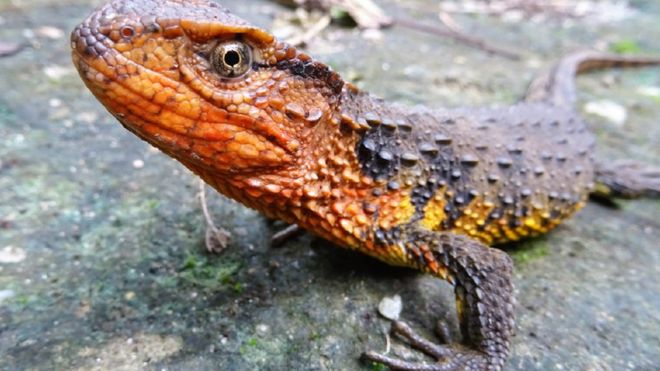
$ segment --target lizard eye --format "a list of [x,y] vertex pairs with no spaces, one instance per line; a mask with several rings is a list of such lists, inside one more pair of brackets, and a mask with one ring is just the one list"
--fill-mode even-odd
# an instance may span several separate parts
[[246,44],[241,42],[231,41],[218,44],[212,52],[211,55],[211,63],[215,71],[222,76],[230,78],[239,77],[248,72],[252,64],[252,49]]

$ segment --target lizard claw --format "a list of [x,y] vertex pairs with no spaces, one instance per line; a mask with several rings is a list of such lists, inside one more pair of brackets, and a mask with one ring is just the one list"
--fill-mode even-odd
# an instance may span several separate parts
[[452,342],[452,336],[449,330],[449,328],[446,322],[442,320],[438,320],[436,323],[435,331],[436,335],[440,340],[441,343],[447,344]]
[[[426,370],[430,371],[453,370],[483,370],[491,368],[498,369],[498,365],[491,365],[487,356],[477,351],[462,348],[459,346],[451,346],[436,344],[421,336],[413,330],[405,323],[401,321],[395,321],[392,325],[392,333],[396,334],[406,339],[411,346],[427,355],[436,359],[436,363],[417,362],[404,360],[392,357],[372,351],[363,352],[363,358],[370,361],[382,364],[394,370]],[[440,322],[438,325],[442,340],[448,340],[448,332],[444,323]]]

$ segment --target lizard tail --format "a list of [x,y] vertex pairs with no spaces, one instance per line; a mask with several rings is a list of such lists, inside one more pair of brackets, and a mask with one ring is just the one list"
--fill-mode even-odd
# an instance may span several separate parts
[[655,167],[631,161],[618,161],[611,163],[607,163],[597,162],[595,171],[596,185],[593,194],[597,196],[608,198],[621,198],[630,199],[643,197],[650,198],[660,198],[660,168]]
[[595,70],[620,67],[637,67],[660,64],[660,57],[623,56],[592,51],[582,51],[569,54],[561,59],[556,65],[533,81],[528,90],[525,101],[530,102],[544,102],[559,106],[573,106],[576,101],[576,92],[575,75]]

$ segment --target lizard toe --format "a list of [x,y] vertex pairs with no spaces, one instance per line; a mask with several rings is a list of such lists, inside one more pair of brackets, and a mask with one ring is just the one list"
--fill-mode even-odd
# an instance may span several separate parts
[[[392,333],[398,335],[406,340],[411,347],[435,359],[437,362],[428,362],[410,361],[386,355],[378,352],[370,351],[363,353],[363,359],[383,365],[395,370],[413,370],[420,371],[424,370],[435,371],[464,370],[497,370],[501,369],[501,362],[495,360],[491,361],[486,354],[474,350],[466,349],[461,344],[450,345],[437,344],[423,337],[416,332],[408,325],[404,322],[400,321],[395,321],[392,325]],[[449,338],[446,335],[447,329],[443,322],[439,322],[442,331],[440,337],[444,340]]]

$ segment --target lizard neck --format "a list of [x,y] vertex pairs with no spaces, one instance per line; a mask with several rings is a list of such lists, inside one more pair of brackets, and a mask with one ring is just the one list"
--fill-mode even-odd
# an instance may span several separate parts
[[345,190],[352,190],[352,194],[361,189],[369,189],[373,182],[361,174],[356,148],[364,130],[354,125],[350,117],[359,103],[356,99],[367,99],[350,87],[343,90],[336,105],[323,121],[318,124],[309,134],[303,147],[298,152],[292,162],[276,168],[246,173],[220,173],[190,166],[190,168],[218,191],[271,217],[283,219],[290,222],[298,222],[302,210],[308,211],[310,205],[313,206],[315,200],[346,199]]
[[221,174],[192,169],[221,193],[261,212],[268,217],[280,219],[300,225],[325,238],[344,245],[356,247],[370,238],[375,220],[386,227],[409,217],[393,211],[403,203],[408,204],[403,187],[395,189],[388,188],[386,179],[379,180],[364,172],[359,153],[361,142],[370,125],[376,124],[370,112],[389,112],[383,101],[360,92],[350,86],[343,90],[337,106],[329,118],[319,124],[309,136],[309,141],[292,164],[267,172]]

